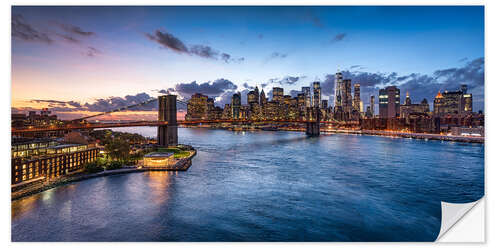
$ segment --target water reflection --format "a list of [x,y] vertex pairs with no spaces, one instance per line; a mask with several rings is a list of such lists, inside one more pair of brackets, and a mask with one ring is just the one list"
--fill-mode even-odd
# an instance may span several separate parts
[[338,134],[309,138],[300,133],[290,132],[246,132],[244,136],[238,132],[207,129],[179,129],[180,142],[193,145],[198,149],[198,155],[194,158],[192,167],[187,172],[146,172],[93,179],[58,188],[12,203],[12,236],[15,241],[259,241],[433,241],[439,232],[440,220],[440,201],[455,202],[469,202],[482,198],[484,191],[484,145],[467,145],[395,138]]

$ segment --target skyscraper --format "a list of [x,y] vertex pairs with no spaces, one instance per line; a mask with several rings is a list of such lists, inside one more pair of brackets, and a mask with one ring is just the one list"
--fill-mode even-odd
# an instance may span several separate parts
[[267,102],[267,99],[263,89],[262,88],[260,95],[260,103],[261,107],[264,107]]
[[258,103],[259,96],[259,92],[254,90],[250,91],[249,91],[247,95],[247,101],[248,105],[250,105],[254,103]]
[[354,96],[353,105],[355,110],[359,112],[362,112],[362,105],[359,103],[361,102],[360,95],[360,84],[358,83],[354,85]]
[[375,116],[375,111],[374,107],[375,109],[374,102],[375,98],[374,95],[371,95],[370,98],[370,107],[371,115],[374,116]]
[[305,106],[306,108],[311,107],[311,94],[310,87],[302,87],[302,93],[304,94],[305,102]]
[[321,91],[320,82],[313,82],[313,107],[320,107],[321,97]]
[[399,116],[400,108],[400,90],[395,86],[389,86],[387,87],[379,90],[379,114],[381,118],[390,118],[397,117]]
[[351,85],[351,79],[344,79],[342,83],[342,109],[346,114],[347,112],[347,117],[349,117],[349,115],[352,111],[352,104]]
[[472,95],[467,93],[467,85],[461,85],[460,89],[456,91],[444,91],[443,93],[439,92],[434,101],[434,114],[440,116],[447,114],[466,114],[472,112]]
[[241,100],[241,94],[238,92],[233,95],[231,104],[232,114],[232,118],[234,119],[238,119],[240,118]]
[[191,96],[191,98],[188,102],[187,107],[187,112],[185,116],[186,121],[187,120],[202,120],[207,119],[208,111],[208,96],[198,93],[196,93]]
[[335,94],[335,109],[337,109],[341,110],[342,104],[342,96],[343,78],[342,73],[338,72],[339,73],[336,73]]

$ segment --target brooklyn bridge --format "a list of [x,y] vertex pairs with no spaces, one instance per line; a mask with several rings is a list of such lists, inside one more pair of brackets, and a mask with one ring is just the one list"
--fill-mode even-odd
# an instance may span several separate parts
[[[318,108],[310,108],[307,119],[299,120],[277,119],[262,119],[258,120],[252,119],[225,119],[203,120],[177,120],[177,104],[183,105],[187,105],[186,101],[177,100],[177,95],[164,95],[157,98],[153,98],[144,102],[96,114],[75,119],[66,124],[61,125],[39,126],[20,127],[11,129],[12,135],[22,136],[36,133],[56,131],[69,131],[87,129],[113,128],[124,127],[157,126],[158,128],[157,136],[158,144],[163,146],[178,145],[178,135],[177,130],[179,125],[224,124],[222,123],[241,124],[300,124],[305,126],[305,131],[308,136],[318,136],[320,133],[320,124],[351,126],[358,125],[356,121],[347,122],[337,121],[322,121],[320,112]],[[124,111],[146,105],[158,100],[158,120],[152,121],[107,122],[87,121],[89,119]]]

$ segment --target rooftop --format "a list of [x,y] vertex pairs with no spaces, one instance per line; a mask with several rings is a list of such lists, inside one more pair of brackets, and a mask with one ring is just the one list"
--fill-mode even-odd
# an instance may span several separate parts
[[153,153],[149,153],[144,156],[146,158],[167,158],[174,155],[174,153],[170,152],[151,152]]

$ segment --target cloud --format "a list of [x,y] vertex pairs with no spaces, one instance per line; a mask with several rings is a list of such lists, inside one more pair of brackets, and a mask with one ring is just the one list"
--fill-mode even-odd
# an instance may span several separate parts
[[175,86],[175,90],[181,95],[189,99],[193,94],[197,93],[201,93],[213,97],[218,96],[227,91],[233,91],[237,89],[236,85],[230,81],[225,79],[219,79],[212,82],[207,82],[199,84],[195,81],[188,83],[180,83]]
[[31,42],[40,42],[50,44],[54,41],[48,36],[48,34],[38,31],[25,21],[24,16],[17,14],[12,16],[11,32],[12,38],[16,38],[24,41]]
[[[268,84],[290,85],[292,85],[296,83],[299,80],[303,78],[306,78],[306,76],[295,76],[297,77],[291,76],[286,76],[282,78],[275,78],[269,79]],[[264,85],[263,88],[265,87]]]
[[[190,53],[196,55],[200,56],[205,58],[216,59],[218,58],[219,52],[215,50],[208,46],[200,45],[195,45],[190,48]],[[229,56],[227,59],[231,56],[225,53],[223,54]]]
[[288,55],[284,53],[276,52],[274,52],[268,57],[267,61],[274,59],[280,58],[283,59],[281,58],[286,58]]
[[95,35],[95,33],[90,31],[83,31],[82,28],[79,27],[74,25],[69,24],[65,24],[59,23],[59,26],[65,31],[69,33],[78,35],[83,36],[90,36]]
[[93,47],[89,46],[88,48],[87,46],[87,50],[85,54],[85,55],[89,57],[93,57],[97,55],[101,54],[103,53],[99,50]]
[[175,92],[175,89],[171,88],[166,89],[168,90],[163,89],[161,90],[157,90],[158,93],[163,94],[171,94]]
[[58,34],[59,37],[63,38],[64,41],[71,43],[77,43],[77,44],[81,42],[81,41],[71,36]]
[[352,70],[357,69],[361,69],[365,68],[361,66],[363,65],[354,65],[349,68]]
[[146,37],[152,41],[156,42],[164,48],[169,49],[181,54],[185,54],[199,56],[199,57],[217,60],[221,59],[223,61],[227,63],[231,62],[235,62],[240,63],[244,61],[244,57],[236,58],[232,58],[230,54],[226,53],[221,53],[209,46],[203,45],[193,45],[189,47],[183,42],[178,38],[167,32],[163,32],[157,29],[153,34],[145,33]]
[[338,42],[342,40],[346,37],[347,34],[345,33],[339,33],[335,35],[331,40],[332,43]]
[[222,60],[227,63],[231,62],[240,63],[244,61],[245,59],[243,57],[237,58],[231,58],[231,56],[230,55],[226,53],[222,53],[221,56],[221,60]]
[[290,93],[291,97],[293,98],[297,97],[298,94],[303,92],[300,90],[291,90]]
[[[46,27],[49,30],[45,33],[37,30],[32,25],[28,24],[22,15],[17,14],[12,16],[12,31],[11,29],[12,38],[18,39],[29,42],[39,42],[49,44],[54,44],[63,42],[76,45],[84,49],[80,53],[83,55],[92,57],[98,54],[102,54],[102,52],[93,47],[85,45],[80,38],[74,37],[76,36],[84,38],[95,35],[95,32],[84,31],[79,27],[69,24],[64,24],[53,22],[52,26]],[[50,30],[54,26],[61,28],[64,34],[58,33],[61,31]]]
[[321,28],[325,27],[322,21],[313,11],[309,10],[305,12],[304,19],[309,22],[310,22],[315,26]]
[[156,30],[154,34],[153,35],[146,32],[146,36],[151,40],[156,42],[165,48],[167,48],[179,53],[184,53],[188,54],[190,53],[188,49],[184,43],[179,39],[175,37],[171,34],[167,32],[161,32],[160,30]]

